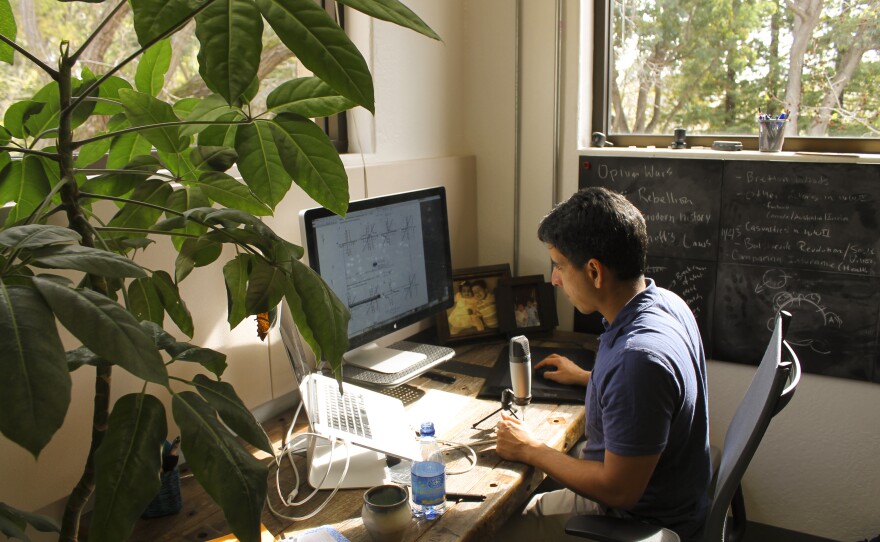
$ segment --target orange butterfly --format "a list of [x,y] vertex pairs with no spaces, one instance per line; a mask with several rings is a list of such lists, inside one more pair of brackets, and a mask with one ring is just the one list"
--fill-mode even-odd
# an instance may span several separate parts
[[261,341],[265,340],[268,334],[270,327],[270,320],[268,312],[265,312],[257,314],[257,333]]

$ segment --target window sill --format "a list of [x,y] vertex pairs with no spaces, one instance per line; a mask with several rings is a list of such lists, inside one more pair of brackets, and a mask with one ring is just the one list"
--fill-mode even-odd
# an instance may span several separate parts
[[808,162],[880,164],[880,155],[876,154],[805,152],[761,152],[753,150],[729,151],[719,151],[706,147],[692,147],[685,149],[675,149],[651,147],[633,147],[592,147],[578,150],[579,154],[601,154],[611,156],[618,156],[675,158],[730,160],[746,160]]

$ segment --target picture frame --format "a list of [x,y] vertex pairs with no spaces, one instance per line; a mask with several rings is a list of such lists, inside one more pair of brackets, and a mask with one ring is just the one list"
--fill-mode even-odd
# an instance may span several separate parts
[[558,320],[553,286],[545,281],[543,275],[531,275],[506,279],[501,281],[496,293],[496,298],[499,315],[499,323],[503,332],[510,336],[550,332],[558,325]]
[[503,335],[498,318],[496,291],[501,281],[511,278],[510,264],[493,265],[458,269],[453,271],[454,305],[436,317],[437,338],[444,344],[475,339],[493,338]]

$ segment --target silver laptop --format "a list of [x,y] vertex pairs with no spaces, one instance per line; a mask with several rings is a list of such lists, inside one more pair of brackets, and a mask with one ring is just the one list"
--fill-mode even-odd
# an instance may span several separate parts
[[344,444],[338,443],[332,454],[326,439],[315,439],[308,451],[310,469],[309,482],[312,487],[336,487],[341,481],[341,487],[368,487],[387,482],[390,478],[384,454],[404,459],[415,460],[419,458],[419,447],[414,430],[410,428],[402,400],[349,383],[342,383],[342,394],[337,380],[312,369],[306,361],[303,344],[285,306],[281,311],[281,336],[298,385],[306,415],[312,432],[353,444],[349,449],[351,460],[345,477],[341,477],[346,453]]

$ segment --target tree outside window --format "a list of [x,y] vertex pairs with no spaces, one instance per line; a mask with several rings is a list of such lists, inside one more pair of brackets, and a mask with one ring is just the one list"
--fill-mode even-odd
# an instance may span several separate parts
[[[880,77],[880,0],[654,0],[595,0],[597,26],[596,51],[597,70],[607,66],[607,83],[598,111],[594,104],[594,129],[602,128],[610,134],[671,134],[676,127],[685,127],[689,134],[756,135],[756,115],[788,113],[787,137],[880,139],[880,95],[875,91]],[[610,8],[610,17],[605,19],[603,10]],[[610,49],[606,57],[603,45]]]

